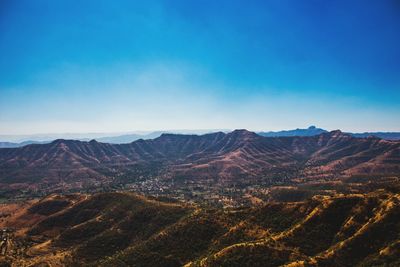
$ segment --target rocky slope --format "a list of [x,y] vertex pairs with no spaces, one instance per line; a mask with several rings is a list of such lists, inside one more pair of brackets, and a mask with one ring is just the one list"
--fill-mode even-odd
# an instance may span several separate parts
[[3,264],[10,264],[14,266],[280,266],[375,266],[386,264],[385,266],[398,266],[399,262],[400,223],[398,219],[400,215],[400,195],[377,191],[367,194],[352,194],[329,197],[317,196],[304,202],[272,203],[259,207],[224,210],[201,208],[178,203],[162,202],[127,193],[107,193],[92,195],[68,195],[64,196],[52,195],[39,201],[32,201],[15,205],[9,210],[4,204],[0,208],[3,215],[12,210],[9,215],[3,218],[0,225],[11,232],[7,237],[7,250],[0,258]]
[[391,175],[400,173],[400,142],[383,140],[376,138],[355,138],[339,131],[335,131],[314,136],[298,137],[263,137],[245,130],[236,130],[227,134],[221,132],[203,135],[187,135],[165,134],[153,140],[140,140],[127,144],[108,144],[95,141],[85,142],[70,140],[57,140],[49,144],[31,145],[20,148],[0,148],[0,184],[69,183],[91,181],[108,181],[115,175],[139,168],[155,171],[161,176],[178,177],[185,179],[195,178],[197,179],[208,178],[231,181],[237,179],[248,179],[271,175],[284,171],[294,176],[306,176],[355,175],[359,174],[374,175]]

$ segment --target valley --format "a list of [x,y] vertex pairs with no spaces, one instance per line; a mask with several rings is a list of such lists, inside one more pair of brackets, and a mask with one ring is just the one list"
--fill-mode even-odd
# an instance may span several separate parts
[[367,1],[277,0],[251,1],[230,0],[214,1],[161,0],[141,1],[1,0],[0,8],[0,267],[400,267],[400,0]]
[[202,135],[187,135],[163,134],[158,138],[147,140],[140,140],[127,144],[116,145],[94,141],[86,142],[71,140],[56,140],[48,144],[33,144],[18,148],[8,148],[0,149],[0,196],[3,201],[44,197],[53,193],[87,193],[125,191],[130,191],[149,196],[160,197],[222,207],[239,207],[265,203],[274,199],[285,200],[284,194],[289,196],[288,200],[303,200],[316,194],[334,195],[340,193],[363,193],[382,188],[397,186],[400,169],[400,142],[371,137],[365,138],[356,138],[339,131],[325,132],[315,136],[273,137],[264,137],[245,130],[236,130],[227,134],[220,132]]
[[91,141],[57,140],[48,144],[34,144],[18,148],[0,148],[0,173],[1,191],[0,216],[0,266],[199,266],[381,266],[395,266],[399,265],[400,167],[400,142],[371,138],[356,138],[338,131],[303,137],[263,137],[245,130],[237,130],[227,134],[185,135],[164,134],[154,140],[141,140],[125,145],[116,145]]

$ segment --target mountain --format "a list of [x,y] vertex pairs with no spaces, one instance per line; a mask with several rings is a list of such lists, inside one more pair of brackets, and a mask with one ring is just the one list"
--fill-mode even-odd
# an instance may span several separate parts
[[258,132],[259,135],[267,137],[276,137],[295,136],[312,136],[327,132],[328,131],[314,126],[311,126],[306,129],[299,129],[299,128],[292,130],[287,130],[279,131],[273,132],[275,131],[263,132]]
[[222,132],[200,135],[164,134],[157,138],[148,140],[139,140],[126,144],[115,144],[103,143],[92,140],[88,142],[58,139],[48,144],[35,144],[17,148],[0,148],[0,182],[3,186],[13,184],[27,185],[48,184],[73,184],[77,187],[81,187],[88,183],[109,182],[118,177],[119,181],[128,173],[130,178],[157,176],[178,181],[194,180],[199,181],[211,179],[217,182],[250,182],[260,178],[275,181],[282,179],[286,180],[297,177],[328,177],[334,175],[391,175],[400,173],[400,142],[383,140],[378,138],[356,138],[340,131],[326,132],[315,136],[273,137],[264,137],[246,130],[236,130],[227,134]]
[[[104,133],[72,134],[37,135],[15,136],[8,136],[4,135],[0,136],[0,140],[25,140],[20,142],[12,141],[14,142],[0,142],[0,148],[8,148],[21,147],[30,144],[42,144],[49,143],[57,139],[71,139],[83,141],[89,141],[93,139],[99,142],[117,144],[124,144],[133,142],[142,139],[153,139],[158,137],[164,133],[197,135],[211,133],[216,131],[229,132],[228,130],[172,130],[170,131],[143,132],[117,135],[112,135]],[[298,129],[281,131],[257,132],[258,135],[269,137],[305,136],[312,136],[327,132],[329,131],[313,126],[311,126],[306,129]],[[348,133],[355,137],[362,138],[366,138],[372,136],[387,140],[400,140],[400,133],[396,132],[366,132],[362,133]],[[30,138],[33,140],[26,140]]]
[[141,139],[153,139],[159,137],[163,132],[159,131],[161,132],[153,132],[146,134],[130,134],[115,136],[104,137],[96,138],[96,141],[106,143],[120,144],[129,143]]
[[[259,132],[256,134],[267,137],[276,137],[297,136],[311,136],[318,135],[322,133],[328,132],[327,130],[315,127],[316,126],[311,126],[306,129],[299,129],[279,131]],[[358,138],[376,137],[387,140],[400,140],[400,132],[371,132],[357,133],[353,133],[349,132],[348,134]]]
[[[113,136],[108,136],[96,137],[95,140],[99,142],[117,144],[130,143],[137,140],[142,139],[153,139],[158,137],[164,132],[158,131],[160,132],[153,132],[146,134],[129,134]],[[31,144],[44,144],[52,142],[52,140],[40,141],[26,140],[28,141],[18,142],[0,142],[0,148],[11,148],[20,147]],[[86,138],[78,138],[75,140],[84,141],[89,141],[92,139],[84,137]]]
[[400,133],[398,132],[365,132],[363,133],[353,133],[351,134],[355,137],[359,137],[360,138],[373,136],[376,137],[383,139],[390,140],[400,140]]
[[218,131],[227,131],[225,130],[169,130],[167,131],[156,131],[148,133],[142,134],[130,134],[115,136],[111,136],[96,138],[95,139],[100,142],[119,144],[130,143],[140,139],[153,139],[158,137],[165,133],[166,134],[180,134],[193,135],[206,134]]
[[26,145],[35,144],[44,144],[49,142],[43,141],[37,141],[27,140],[29,141],[24,141],[19,143],[9,142],[0,142],[0,148],[12,148],[21,147]]
[[119,133],[104,133],[100,132],[86,133],[58,133],[23,135],[0,135],[0,142],[5,144],[10,143],[11,147],[17,147],[23,146],[29,143],[49,143],[55,140],[60,139],[70,139],[84,141],[89,141],[94,139],[100,142],[120,144],[125,143],[130,143],[139,139],[152,139],[158,137],[163,133],[186,134],[197,134],[197,135],[210,133],[219,131],[228,132],[228,130],[224,129],[199,129],[195,130],[181,129],[176,130],[170,130],[148,131],[139,131]]
[[398,266],[400,262],[400,220],[400,194],[378,191],[367,194],[352,194],[327,197],[317,196],[306,201],[285,203],[281,202],[272,202],[262,206],[227,210],[200,207],[181,203],[164,202],[129,193],[118,193],[51,195],[42,199],[1,205],[0,212],[3,216],[0,225],[3,230],[0,234],[2,239],[0,262],[3,266],[160,266],[191,266],[265,266]]

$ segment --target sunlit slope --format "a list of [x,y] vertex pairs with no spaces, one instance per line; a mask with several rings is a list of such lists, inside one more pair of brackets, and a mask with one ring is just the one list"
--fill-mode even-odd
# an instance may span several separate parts
[[[400,215],[400,194],[377,191],[364,195],[338,195],[331,197],[316,196],[312,199],[302,202],[270,203],[262,207],[227,210],[217,209],[208,209],[176,203],[168,203],[149,199],[129,193],[105,193],[93,195],[72,195],[64,196],[52,195],[40,201],[33,201],[13,207],[16,211],[2,221],[2,227],[14,227],[15,231],[9,242],[9,252],[0,258],[17,266],[36,264],[61,266],[243,266],[374,266],[385,263],[394,266],[399,265]],[[6,206],[1,211],[6,212]]]
[[[24,256],[16,257],[15,263],[43,262],[53,263],[55,256],[62,258],[63,264],[72,265],[77,261],[81,264],[93,262],[107,256],[112,255],[136,242],[140,242],[161,231],[167,226],[174,223],[187,214],[191,209],[170,203],[162,203],[128,193],[108,193],[91,196],[83,195],[71,195],[76,198],[80,198],[78,202],[70,202],[66,204],[60,200],[67,202],[69,197],[49,197],[33,205],[11,221],[40,217],[33,225],[25,224],[25,234],[18,237],[27,241],[30,247],[24,252]],[[43,217],[43,210],[49,215]],[[10,223],[7,227],[14,227]]]
[[376,138],[356,138],[339,131],[334,131],[314,136],[290,137],[264,137],[245,130],[236,130],[226,134],[221,132],[203,135],[187,135],[165,134],[151,140],[140,140],[127,144],[114,144],[100,143],[94,140],[87,142],[71,140],[57,140],[48,144],[35,144],[17,148],[0,148],[0,185],[11,186],[15,184],[28,186],[70,184],[73,188],[85,183],[112,182],[112,178],[130,171],[139,172],[144,176],[173,177],[177,180],[188,179],[207,179],[212,178],[218,181],[245,181],[250,182],[260,178],[270,178],[273,184],[283,176],[288,179],[300,176],[309,178],[316,177],[348,176],[360,174],[384,176],[400,174],[400,142],[383,140]]
[[283,265],[296,266],[372,266],[376,264],[394,264],[392,266],[399,264],[400,214],[399,195],[371,194],[367,196],[343,196],[339,197],[315,199],[318,203],[315,207],[298,219],[296,223],[281,231],[271,231],[269,236],[253,241],[239,242],[191,263],[187,266],[279,266]]

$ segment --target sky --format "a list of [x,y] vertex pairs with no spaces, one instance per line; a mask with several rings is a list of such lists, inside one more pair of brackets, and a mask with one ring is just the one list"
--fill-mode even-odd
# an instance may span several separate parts
[[95,132],[120,132],[145,130],[198,129],[245,129],[259,131],[301,128],[313,125],[330,130],[338,129],[355,132],[374,131],[400,131],[400,0],[331,0],[264,0],[260,1],[214,0],[102,1],[54,0],[1,0],[0,5],[0,134],[72,133]]

